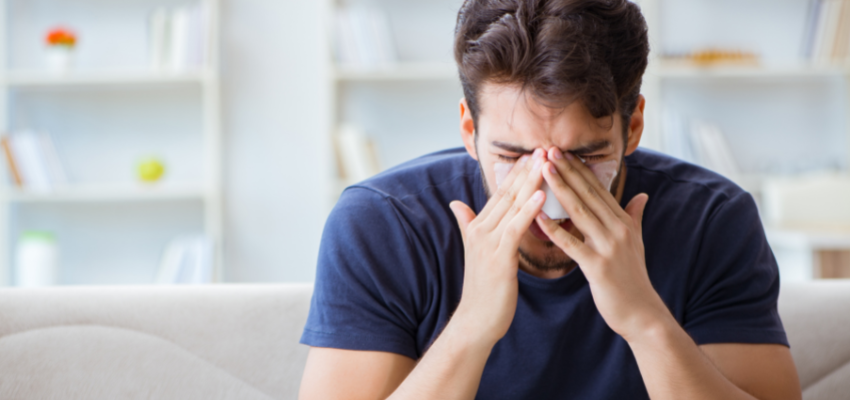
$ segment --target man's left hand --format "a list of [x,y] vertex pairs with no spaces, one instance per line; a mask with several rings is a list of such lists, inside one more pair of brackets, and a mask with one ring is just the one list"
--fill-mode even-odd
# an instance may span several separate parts
[[544,167],[544,177],[558,200],[568,212],[574,225],[584,237],[583,241],[564,229],[541,213],[537,220],[541,228],[553,242],[577,263],[588,280],[596,306],[609,327],[630,342],[649,332],[663,323],[671,322],[672,316],[664,303],[652,286],[646,268],[642,229],[643,213],[649,198],[645,193],[635,196],[624,209],[588,168],[574,156],[554,148],[548,151],[549,162]]

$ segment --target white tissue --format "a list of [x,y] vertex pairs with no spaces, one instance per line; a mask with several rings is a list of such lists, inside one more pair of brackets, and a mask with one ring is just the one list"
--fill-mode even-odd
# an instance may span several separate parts
[[[615,160],[589,165],[588,167],[607,190],[610,191],[619,170],[619,162]],[[562,219],[570,219],[569,215],[557,199],[548,184],[544,181],[541,188],[546,194],[546,200],[542,210],[549,218],[557,220]],[[496,163],[494,169],[497,187],[500,187],[514,166],[514,164]]]

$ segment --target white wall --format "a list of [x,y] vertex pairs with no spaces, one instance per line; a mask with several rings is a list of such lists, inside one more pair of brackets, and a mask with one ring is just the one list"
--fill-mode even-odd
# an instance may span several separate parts
[[223,100],[225,135],[225,212],[227,280],[233,282],[286,281],[312,281],[327,204],[323,203],[328,163],[323,159],[330,148],[325,137],[330,128],[325,120],[328,88],[327,71],[327,45],[320,18],[325,1],[267,0],[223,0]]

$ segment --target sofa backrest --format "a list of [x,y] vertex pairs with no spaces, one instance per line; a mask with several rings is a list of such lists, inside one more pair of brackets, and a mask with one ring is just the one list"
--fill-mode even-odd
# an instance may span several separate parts
[[[296,399],[308,348],[297,343],[308,313],[312,289],[310,285],[227,285],[200,287],[129,287],[30,289],[0,289],[0,387],[0,399],[111,399],[115,398],[234,399]],[[797,365],[806,400],[839,399],[850,391],[850,281],[835,281],[783,285],[779,307]]]
[[234,285],[200,287],[144,287],[66,288],[26,290],[12,289],[0,290],[0,377],[0,399],[132,399],[136,398],[211,399],[295,399],[308,349],[297,343],[305,322],[312,290],[311,285]]
[[779,310],[791,347],[791,351],[798,369],[805,400],[829,400],[850,398],[850,280],[835,280],[787,284],[782,287],[779,302]]

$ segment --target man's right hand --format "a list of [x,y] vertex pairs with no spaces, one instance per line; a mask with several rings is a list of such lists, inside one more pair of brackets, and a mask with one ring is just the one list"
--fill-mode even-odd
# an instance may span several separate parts
[[532,156],[523,156],[491,198],[478,216],[466,204],[456,201],[450,205],[462,233],[465,251],[465,266],[463,290],[461,301],[450,323],[455,328],[459,328],[479,343],[491,347],[506,334],[513,320],[517,305],[518,291],[517,277],[519,261],[518,249],[521,239],[541,210],[545,200],[545,193],[539,189],[543,181],[542,166],[546,160],[546,153],[539,148]]

